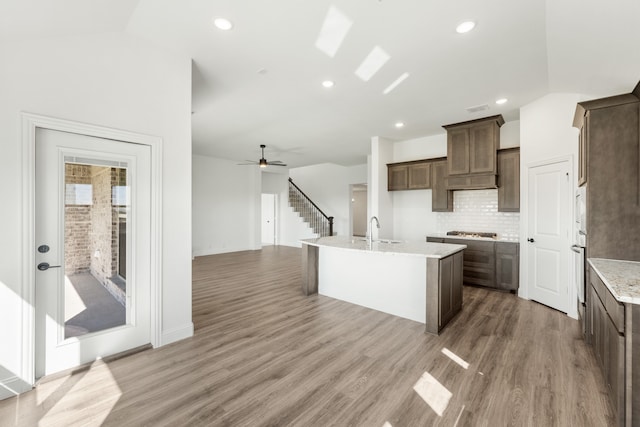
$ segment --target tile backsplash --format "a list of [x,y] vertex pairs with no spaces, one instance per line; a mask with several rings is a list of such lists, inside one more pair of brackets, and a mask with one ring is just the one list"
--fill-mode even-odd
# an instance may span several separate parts
[[439,232],[443,233],[449,231],[494,232],[498,233],[498,238],[509,240],[519,240],[520,214],[516,213],[498,212],[498,189],[489,189],[487,190],[474,190],[454,191],[454,212],[437,212],[436,224]]

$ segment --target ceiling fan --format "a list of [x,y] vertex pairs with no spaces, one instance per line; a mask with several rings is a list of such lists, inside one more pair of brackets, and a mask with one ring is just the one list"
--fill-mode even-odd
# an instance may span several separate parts
[[282,161],[277,160],[273,161],[267,161],[264,156],[264,149],[267,147],[261,143],[260,147],[262,151],[262,155],[260,159],[257,161],[245,160],[249,163],[241,163],[238,165],[259,165],[259,167],[264,168],[268,166],[268,165],[273,166],[288,166],[282,162]]

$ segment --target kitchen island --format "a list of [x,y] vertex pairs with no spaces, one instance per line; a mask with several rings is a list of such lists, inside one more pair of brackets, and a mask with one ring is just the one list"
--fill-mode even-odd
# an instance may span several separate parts
[[332,236],[302,240],[302,263],[303,267],[302,288],[305,295],[320,294],[419,322],[424,323],[426,332],[438,334],[462,307],[462,274],[464,245],[414,242],[409,243],[386,240],[375,240],[370,244],[366,239]]

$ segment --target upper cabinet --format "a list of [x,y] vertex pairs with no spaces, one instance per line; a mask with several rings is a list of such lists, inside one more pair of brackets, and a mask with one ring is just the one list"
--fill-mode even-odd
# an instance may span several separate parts
[[498,171],[498,212],[520,212],[520,148],[511,148],[509,149],[499,150],[497,155]]
[[500,128],[504,123],[504,118],[500,115],[481,119],[443,126],[447,131],[447,170],[448,176],[445,182],[446,187],[451,190],[466,189],[496,188],[497,162],[497,152],[500,140]]
[[447,163],[446,158],[432,163],[432,212],[453,212],[453,191],[445,189],[445,182],[447,175]]
[[404,190],[408,189],[408,169],[406,164],[388,164],[388,191]]
[[586,184],[586,215],[587,229],[586,242],[590,257],[640,261],[640,245],[629,237],[640,234],[640,83],[632,93],[577,103],[573,126],[580,130],[579,184]]
[[431,189],[431,160],[423,160],[417,161],[389,164],[387,165],[388,169],[388,191],[408,190],[419,189]]

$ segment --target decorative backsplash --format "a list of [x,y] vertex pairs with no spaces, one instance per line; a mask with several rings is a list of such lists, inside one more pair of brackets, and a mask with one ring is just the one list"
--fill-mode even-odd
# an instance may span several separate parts
[[493,188],[488,190],[467,190],[454,192],[454,212],[438,212],[436,220],[438,231],[443,233],[449,231],[497,232],[499,239],[519,240],[520,214],[516,213],[498,212],[498,190]]

